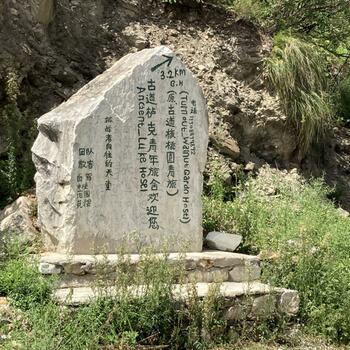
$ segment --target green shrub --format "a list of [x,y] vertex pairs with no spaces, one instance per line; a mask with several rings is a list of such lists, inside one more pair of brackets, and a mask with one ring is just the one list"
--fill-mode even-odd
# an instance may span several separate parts
[[230,0],[226,2],[226,5],[232,8],[236,13],[257,23],[261,24],[265,24],[266,19],[268,15],[270,9],[265,1],[257,0]]
[[329,129],[333,121],[332,109],[327,91],[327,85],[326,70],[324,64],[324,58],[320,55],[315,47],[299,39],[282,35],[278,35],[275,39],[275,44],[271,55],[268,59],[266,63],[269,79],[278,93],[284,112],[288,119],[289,125],[295,128],[298,139],[300,154],[304,155],[313,143],[320,140]]
[[327,198],[329,190],[321,180],[313,180],[308,183],[299,179],[296,174],[288,174],[263,168],[259,177],[248,181],[239,194],[233,201],[222,202],[216,198],[204,197],[204,222],[207,229],[232,230],[233,226],[243,235],[245,244],[242,250],[251,253],[259,253],[268,257],[276,257],[270,264],[264,266],[264,280],[275,285],[296,289],[300,292],[301,299],[300,318],[309,331],[326,336],[334,341],[350,342],[350,295],[349,291],[350,279],[349,253],[350,249],[350,218],[344,218]]
[[350,121],[350,75],[346,77],[340,82],[338,87],[336,91],[336,103],[338,111],[339,116],[346,122]]
[[[350,8],[347,0],[335,0],[331,1],[319,0],[230,0],[221,2],[231,7],[239,14],[254,20],[275,33],[286,30],[290,32],[314,43],[323,48],[330,53],[345,57],[348,56],[349,47],[350,27],[349,22]],[[345,48],[345,53],[340,51],[341,48]]]
[[26,310],[36,305],[44,303],[50,299],[52,288],[52,284],[50,280],[43,277],[38,271],[37,265],[28,254],[19,252],[19,250],[12,248],[11,252],[2,257],[2,261],[0,263],[0,295],[9,297],[12,304],[17,307]]
[[350,8],[347,0],[334,0],[330,1],[318,0],[266,0],[270,8],[270,14],[269,18],[270,22],[274,24],[277,30],[289,30],[317,43],[328,50],[335,52],[340,45],[348,46],[348,40],[350,36],[350,27],[348,19],[350,14]]
[[20,84],[17,74],[13,71],[9,71],[6,78],[6,101],[4,106],[0,106],[0,125],[4,128],[8,146],[6,156],[0,159],[0,208],[12,201],[22,192],[30,188],[34,183],[33,177],[35,172],[31,157],[31,149],[36,133],[34,126],[33,119],[27,111],[21,112],[17,104],[17,100],[20,93]]

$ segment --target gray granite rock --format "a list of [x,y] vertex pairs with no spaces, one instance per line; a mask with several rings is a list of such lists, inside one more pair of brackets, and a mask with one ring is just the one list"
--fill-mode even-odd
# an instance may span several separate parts
[[38,237],[39,232],[38,231],[34,224],[35,219],[33,216],[35,210],[36,202],[35,198],[28,197],[22,196],[12,203],[4,208],[0,213],[0,240],[14,240],[22,244],[30,244],[34,242]]
[[235,266],[229,273],[229,280],[233,282],[247,282],[256,281],[260,279],[261,273],[261,267],[256,263],[247,263],[247,262],[243,265]]
[[142,248],[150,246],[160,251],[165,247],[173,251],[202,251],[202,174],[205,167],[208,138],[208,122],[205,99],[195,78],[171,50],[165,47],[158,47],[125,56],[111,68],[85,86],[66,102],[40,118],[38,122],[39,134],[32,149],[33,157],[37,172],[35,176],[38,202],[38,215],[47,250],[79,254],[127,252],[137,252]]
[[241,235],[225,233],[226,232],[218,232],[212,231],[214,232],[209,232],[207,236],[206,237],[205,242],[208,247],[208,248],[215,249],[223,251],[232,251],[232,252],[236,250],[240,244],[242,240],[242,236]]
[[298,313],[300,304],[300,298],[298,292],[294,290],[285,289],[281,289],[280,292],[280,296],[278,301],[278,305],[279,311],[290,316],[296,315]]

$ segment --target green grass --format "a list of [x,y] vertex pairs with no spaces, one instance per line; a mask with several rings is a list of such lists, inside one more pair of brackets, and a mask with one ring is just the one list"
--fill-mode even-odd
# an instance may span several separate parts
[[266,62],[267,71],[269,79],[279,96],[284,113],[286,114],[289,125],[295,129],[298,140],[299,149],[302,156],[306,153],[314,142],[320,141],[330,128],[333,122],[333,114],[330,99],[327,93],[327,74],[324,62],[325,58],[320,54],[315,46],[296,38],[280,34],[276,36],[273,50]]
[[284,175],[279,172],[267,169],[262,170],[259,178],[249,180],[241,189],[237,189],[235,199],[228,201],[222,201],[223,195],[208,196],[204,198],[204,224],[206,230],[225,230],[229,232],[237,230],[244,236],[242,252],[259,253],[267,257],[276,257],[264,265],[264,279],[272,284],[299,290],[301,299],[300,319],[309,332],[322,335],[332,340],[348,343],[350,339],[350,261],[349,257],[350,245],[350,219],[342,217],[334,205],[326,198],[329,190],[320,179],[307,182],[299,180],[296,174]]
[[[5,296],[9,297],[12,305],[21,309],[27,310],[34,306],[46,303],[50,298],[52,290],[52,281],[40,275],[36,266],[37,262],[35,259],[31,258],[27,252],[22,252],[18,244],[14,244],[9,251],[5,254],[0,255],[0,296]],[[5,246],[1,246],[2,250]]]

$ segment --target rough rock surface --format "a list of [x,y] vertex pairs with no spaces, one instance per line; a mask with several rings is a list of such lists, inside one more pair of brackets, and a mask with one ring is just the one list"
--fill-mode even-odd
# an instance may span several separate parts
[[[63,288],[86,286],[92,286],[97,279],[102,277],[105,285],[113,285],[120,266],[120,262],[126,258],[115,254],[99,255],[68,255],[50,252],[42,255],[39,266],[39,271],[44,275],[58,275],[59,286]],[[170,264],[176,264],[184,267],[185,276],[187,281],[196,282],[222,282],[229,281],[229,272],[236,267],[241,267],[247,265],[259,264],[259,259],[255,256],[241,254],[237,253],[217,251],[210,250],[210,251],[183,253],[169,253],[166,260]],[[138,254],[130,254],[127,259],[134,270],[142,261],[143,256]],[[156,255],[152,255],[154,259],[164,259],[164,253]],[[247,274],[243,280],[248,281],[251,279],[247,269]],[[231,278],[230,282],[240,282]],[[238,277],[242,280],[242,276]]]
[[209,232],[206,237],[205,240],[205,244],[209,247],[207,248],[215,249],[223,251],[230,251],[232,252],[236,250],[240,244],[242,240],[242,236],[241,235],[225,233],[226,232]]
[[261,268],[259,264],[255,263],[248,263],[239,266],[235,266],[229,273],[229,279],[230,281],[241,282],[247,282],[259,280],[261,275]]
[[202,211],[201,196],[208,141],[208,123],[205,100],[197,81],[170,49],[161,46],[154,49],[147,49],[124,57],[103,74],[92,81],[65,103],[40,118],[38,122],[39,135],[32,149],[37,172],[35,176],[38,202],[38,213],[42,231],[45,235],[46,249],[54,251],[74,253],[114,253],[118,251],[135,252],[148,246],[161,251],[167,244],[172,251],[202,251]]
[[3,209],[0,213],[0,240],[7,239],[14,239],[20,243],[31,243],[38,238],[38,233],[35,216],[36,204],[36,199],[33,197],[21,196],[14,202]]
[[[224,282],[219,285],[218,293],[225,298],[224,308],[227,310],[226,315],[226,319],[231,320],[244,319],[246,314],[251,316],[248,318],[256,318],[262,315],[269,317],[277,310],[273,307],[267,308],[267,301],[272,305],[280,304],[280,295],[286,292],[294,296],[294,301],[299,301],[298,291],[275,288],[258,282],[244,283]],[[62,288],[55,291],[54,296],[59,303],[69,305],[78,305],[87,304],[99,297],[99,289],[88,287],[79,287],[77,288]],[[173,285],[173,296],[180,301],[185,300],[191,296],[193,292],[193,284],[188,285],[184,284],[180,285]],[[195,283],[198,298],[205,298],[213,289],[218,287],[218,284],[204,283]],[[138,296],[142,296],[145,292],[144,286],[139,286],[131,285],[129,288],[130,295]],[[282,313],[287,313],[288,316],[295,315],[290,311],[296,311],[295,304],[289,309],[287,304],[283,310],[277,309]],[[119,291],[114,287],[110,287],[103,290],[104,295],[116,295]],[[249,300],[247,303],[247,298],[253,300],[253,305]],[[241,310],[243,305],[245,310]],[[267,316],[265,312],[270,312]],[[234,311],[235,307],[239,310]]]

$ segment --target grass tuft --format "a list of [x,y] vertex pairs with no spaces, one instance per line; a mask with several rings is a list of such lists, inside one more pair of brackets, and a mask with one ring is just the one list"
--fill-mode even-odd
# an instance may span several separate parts
[[327,77],[324,59],[318,52],[314,46],[296,38],[279,34],[281,35],[276,35],[274,48],[271,55],[266,63],[268,75],[270,81],[278,93],[282,106],[283,110],[287,117],[289,124],[295,129],[297,134],[300,154],[302,157],[307,152],[313,143],[321,140],[326,134],[333,122],[333,115],[329,97],[327,93]]

